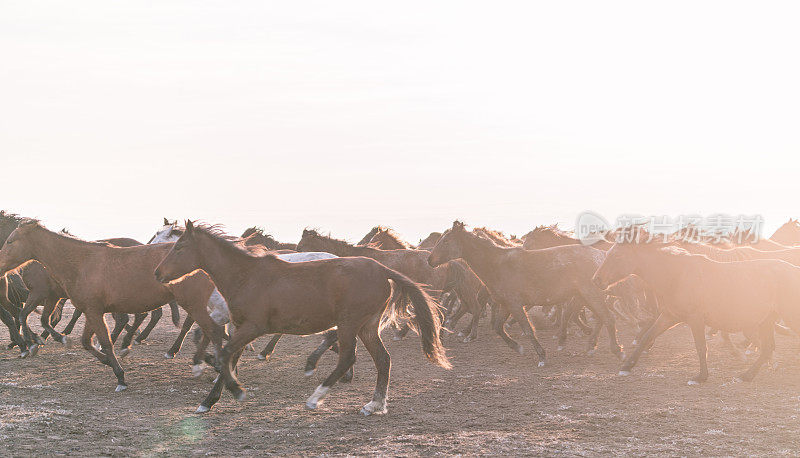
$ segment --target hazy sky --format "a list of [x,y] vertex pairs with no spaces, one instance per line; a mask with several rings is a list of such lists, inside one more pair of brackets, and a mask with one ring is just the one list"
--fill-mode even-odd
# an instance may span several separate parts
[[521,234],[536,225],[558,221],[571,228],[577,213],[588,208],[613,218],[620,213],[668,214],[728,212],[764,215],[769,229],[791,216],[799,217],[800,35],[796,2],[468,2],[464,1],[386,2],[15,1],[1,0],[0,5],[0,155],[4,169],[1,208],[40,218],[54,230],[65,226],[84,238],[116,236],[150,237],[164,216],[224,223],[234,234],[253,224],[262,225],[280,239],[296,240],[304,226],[314,226],[357,241],[373,224],[390,225],[412,241],[457,219]]

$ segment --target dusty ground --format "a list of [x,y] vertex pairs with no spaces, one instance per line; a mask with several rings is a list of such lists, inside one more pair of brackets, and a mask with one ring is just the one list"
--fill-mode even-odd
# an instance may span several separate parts
[[[177,332],[165,317],[146,345],[137,347],[123,362],[130,389],[116,394],[113,373],[83,350],[49,342],[34,359],[20,360],[17,351],[0,350],[0,456],[67,454],[72,455],[239,454],[549,454],[584,455],[608,454],[717,455],[797,455],[800,443],[800,363],[797,338],[778,336],[777,369],[763,371],[753,383],[732,383],[733,376],[743,369],[716,339],[709,344],[711,379],[700,388],[685,385],[698,366],[688,329],[679,326],[663,336],[630,377],[617,377],[618,361],[605,350],[605,337],[596,356],[582,355],[583,342],[572,339],[566,351],[557,355],[550,331],[540,331],[540,337],[551,356],[546,368],[536,368],[528,356],[518,356],[484,327],[477,342],[463,344],[450,337],[446,341],[455,369],[446,372],[424,361],[415,335],[402,342],[386,341],[394,362],[388,415],[364,418],[357,410],[370,400],[376,373],[367,352],[360,347],[354,383],[337,385],[319,411],[307,412],[303,403],[334,365],[334,355],[324,356],[317,374],[307,379],[301,371],[305,357],[320,340],[316,337],[288,337],[279,343],[276,353],[269,362],[258,361],[252,352],[245,354],[239,376],[248,390],[248,400],[238,403],[227,392],[210,413],[199,416],[193,412],[210,388],[212,373],[193,379],[189,370],[191,343],[172,361],[161,356]],[[4,327],[0,334],[3,349],[8,341]],[[630,336],[623,333],[623,342],[630,342]],[[267,340],[258,341],[259,350]]]

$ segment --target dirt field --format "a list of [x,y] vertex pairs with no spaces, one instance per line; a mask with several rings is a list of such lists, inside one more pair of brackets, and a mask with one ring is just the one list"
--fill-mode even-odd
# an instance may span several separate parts
[[[319,341],[319,337],[285,337],[269,362],[258,361],[252,351],[244,354],[239,376],[249,392],[246,402],[235,402],[227,392],[210,413],[198,416],[193,411],[207,393],[214,375],[209,371],[199,378],[192,378],[189,363],[193,344],[189,341],[175,360],[165,360],[162,355],[177,332],[165,317],[145,346],[137,346],[123,362],[130,389],[116,394],[113,373],[83,350],[49,342],[34,359],[20,360],[15,350],[0,350],[0,456],[44,454],[114,455],[369,454],[555,454],[578,455],[614,454],[709,455],[797,455],[800,441],[800,363],[797,338],[778,336],[777,369],[764,370],[753,383],[732,383],[733,376],[743,369],[716,338],[709,344],[710,380],[700,388],[685,385],[698,366],[688,328],[678,327],[663,336],[630,377],[617,377],[618,361],[605,349],[605,337],[596,356],[583,355],[583,342],[572,338],[565,352],[556,353],[551,331],[541,331],[539,335],[550,355],[547,368],[536,368],[530,358],[512,352],[483,325],[478,341],[464,345],[452,336],[445,340],[455,369],[444,371],[423,360],[416,335],[401,342],[386,341],[394,363],[387,416],[363,418],[357,410],[370,400],[375,381],[375,369],[366,351],[360,347],[354,383],[337,385],[317,412],[306,411],[303,403],[334,365],[334,354],[323,356],[318,373],[308,379],[301,373],[305,357]],[[8,338],[4,327],[0,337],[4,349]],[[630,343],[630,335],[623,333],[623,343]]]

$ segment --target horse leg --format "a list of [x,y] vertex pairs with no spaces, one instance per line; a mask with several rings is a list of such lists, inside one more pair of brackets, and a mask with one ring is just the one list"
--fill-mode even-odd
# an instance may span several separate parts
[[38,351],[39,345],[44,343],[29,327],[27,321],[28,315],[44,300],[44,296],[31,292],[22,309],[19,311],[18,318],[23,337],[28,345],[28,349],[30,356],[35,356]]
[[735,357],[739,362],[746,362],[746,358],[743,352],[738,349],[732,341],[728,332],[719,331],[718,334],[728,350],[730,351],[731,355]]
[[621,359],[624,357],[620,346],[617,339],[616,326],[614,315],[609,310],[605,303],[603,294],[591,289],[585,288],[580,292],[587,304],[593,313],[597,321],[590,345],[592,349],[596,348],[600,328],[605,324],[609,337],[610,351],[616,356]]
[[177,353],[179,352],[187,334],[191,328],[195,321],[187,314],[180,332],[178,336],[171,347],[167,351],[164,356],[165,358],[170,359],[174,358]]
[[524,353],[523,347],[517,342],[507,334],[505,327],[505,323],[510,314],[504,306],[502,310],[498,311],[497,318],[494,324],[495,331],[505,342],[510,348],[520,354]]
[[356,356],[356,332],[348,327],[339,327],[337,332],[339,345],[338,363],[334,369],[321,385],[316,388],[314,392],[308,399],[305,404],[307,408],[313,410],[317,408],[334,384],[343,377],[346,371],[352,367],[355,362]]
[[73,330],[75,325],[82,314],[82,312],[76,308],[74,308],[73,314],[70,321],[67,325],[62,332],[63,335],[70,335]]
[[579,308],[583,307],[583,303],[577,300],[574,296],[563,308],[559,327],[557,351],[562,351],[565,347],[568,331],[569,324],[572,320],[574,315],[576,314]]
[[129,318],[128,314],[116,312],[111,314],[115,322],[115,326],[110,335],[111,343],[115,343],[118,337],[122,331],[128,324]]
[[366,404],[359,412],[366,416],[376,414],[385,414],[387,411],[388,387],[390,375],[391,365],[390,355],[383,344],[378,331],[379,328],[380,316],[377,316],[365,324],[359,332],[358,336],[370,354],[377,369],[377,381],[372,401]]
[[282,334],[275,334],[259,355],[257,357],[258,359],[263,360],[267,360],[271,356],[274,351],[275,347],[282,336]]
[[213,367],[215,363],[213,357],[205,352],[210,342],[210,338],[203,333],[198,327],[196,330],[201,332],[194,334],[196,338],[199,333],[200,339],[195,341],[196,345],[196,349],[192,359],[192,373],[193,377],[199,377],[203,372],[206,364],[210,365]]
[[619,372],[619,375],[630,375],[630,371],[635,365],[644,350],[650,347],[655,338],[674,326],[678,323],[675,319],[662,313],[648,330],[644,334],[641,340],[630,356],[625,358]]
[[141,325],[143,321],[147,318],[148,313],[144,312],[142,313],[138,313],[134,315],[134,320],[132,324],[130,329],[123,338],[120,345],[120,350],[119,352],[121,359],[129,354],[133,338],[137,330]]
[[[530,336],[534,349],[538,356],[538,366],[542,368],[545,364],[546,355],[544,350],[536,337],[534,329],[525,311],[523,306],[520,305],[516,306],[512,306],[511,309],[512,314],[522,328],[524,334]],[[521,350],[519,354],[523,354]]]
[[[253,324],[246,323],[235,329],[230,341],[222,348],[220,357],[221,361],[222,371],[220,377],[224,380],[226,388],[232,393],[235,399],[240,401],[244,399],[246,394],[244,389],[241,385],[234,370],[239,357],[247,344],[259,337],[265,333],[262,329]],[[236,360],[234,361],[233,355],[236,355]]]
[[[211,390],[207,396],[196,410],[196,413],[204,413],[209,411],[214,404],[219,401],[224,384],[224,379],[221,373],[216,379]],[[242,352],[241,351],[231,356],[232,365],[237,365]]]
[[304,372],[305,376],[312,376],[317,366],[318,362],[322,355],[336,343],[338,339],[338,336],[336,330],[328,330],[323,335],[323,340],[317,348],[308,356]]
[[749,369],[737,377],[740,381],[752,381],[756,374],[763,364],[771,359],[775,347],[774,340],[774,320],[767,320],[759,326],[759,356]]
[[41,316],[41,324],[47,333],[53,337],[53,339],[62,344],[67,344],[67,340],[66,337],[57,332],[54,327],[58,320],[54,320],[53,312],[56,308],[60,308],[59,304],[64,305],[61,299],[48,298],[45,304],[43,312]]
[[[118,383],[115,391],[119,392],[126,389],[127,385],[124,378],[124,372],[119,363],[114,353],[113,344],[111,340],[106,322],[102,313],[93,313],[86,311],[86,326],[89,330],[87,340],[87,331],[85,328],[83,342],[84,348],[88,349],[102,362],[110,366],[117,378]],[[102,352],[97,351],[91,344],[91,334],[93,333],[97,336]]]
[[163,316],[163,308],[159,307],[150,313],[150,319],[147,325],[135,339],[134,338],[133,344],[137,345],[142,343],[149,335]]
[[707,358],[707,345],[705,333],[705,325],[701,317],[693,319],[688,323],[692,332],[699,360],[700,370],[699,374],[688,381],[688,385],[698,385],[706,381],[708,377]]
[[28,350],[24,340],[20,334],[14,318],[4,307],[0,306],[0,320],[7,326],[12,343],[11,349],[14,346],[18,346],[21,351],[21,357],[26,357],[28,354]]
[[172,321],[175,327],[180,327],[181,324],[180,319],[180,308],[176,301],[170,301],[168,304],[170,308],[171,316]]

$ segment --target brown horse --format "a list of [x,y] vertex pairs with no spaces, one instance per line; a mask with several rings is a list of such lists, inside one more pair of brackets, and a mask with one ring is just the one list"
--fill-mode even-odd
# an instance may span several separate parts
[[[591,247],[577,246],[566,246],[537,250],[526,250],[522,248],[504,248],[487,239],[466,231],[463,223],[456,221],[450,230],[446,231],[431,253],[428,261],[433,267],[454,259],[463,258],[486,285],[493,299],[501,308],[501,319],[496,321],[495,330],[511,348],[522,354],[524,349],[506,333],[503,325],[510,314],[517,320],[532,340],[533,346],[538,355],[540,367],[544,364],[545,352],[536,338],[534,330],[524,310],[525,305],[544,305],[565,303],[576,296],[594,312],[599,324],[605,323],[608,329],[612,353],[621,356],[621,348],[617,341],[614,321],[605,304],[605,294],[590,282],[593,273],[602,262],[604,253]],[[590,352],[596,347],[596,340],[590,343]]]
[[443,233],[439,232],[431,232],[425,239],[421,240],[419,244],[417,245],[417,249],[423,249],[428,250],[432,249],[441,237]]
[[[574,237],[572,233],[560,229],[557,224],[546,226],[538,226],[523,236],[523,247],[526,249],[540,249],[568,245],[578,245],[582,244],[581,240]],[[610,248],[612,244],[602,239],[590,245],[597,249],[606,250]]]
[[779,316],[795,331],[800,330],[800,268],[779,260],[760,260],[736,262],[719,262],[702,255],[694,255],[681,248],[664,246],[658,243],[636,243],[637,238],[630,242],[619,242],[614,245],[593,279],[599,286],[607,286],[631,274],[639,276],[655,290],[659,300],[660,316],[644,335],[640,344],[624,362],[619,375],[628,375],[642,353],[657,336],[681,322],[687,323],[691,329],[700,362],[700,373],[688,381],[691,386],[707,380],[705,326],[729,332],[743,331],[748,335],[759,335],[761,346],[761,354],[752,366],[738,377],[742,380],[752,380],[758,370],[770,357],[774,348],[774,323]]
[[[42,264],[50,275],[62,286],[75,307],[84,313],[86,320],[81,344],[100,361],[113,369],[118,381],[117,392],[127,388],[123,371],[114,353],[104,314],[113,312],[140,313],[151,311],[174,299],[190,314],[213,340],[217,348],[221,347],[222,329],[211,320],[205,308],[213,286],[206,275],[193,275],[179,286],[167,287],[156,281],[151,272],[172,247],[172,244],[144,245],[126,248],[117,247],[104,242],[88,242],[47,230],[35,220],[28,220],[20,223],[18,228],[11,233],[0,251],[0,274],[34,260]],[[96,333],[102,351],[96,349],[90,342]]]
[[521,242],[520,244],[519,241],[513,241],[505,236],[502,232],[494,230],[484,227],[474,228],[472,232],[477,235],[492,241],[497,245],[503,247],[516,247],[521,246]]
[[[236,329],[231,339],[221,351],[222,373],[209,395],[197,411],[206,412],[219,399],[223,382],[238,400],[246,395],[233,370],[245,345],[261,335],[272,333],[305,335],[318,333],[337,326],[339,341],[339,361],[333,372],[315,391],[305,405],[315,410],[331,387],[355,361],[356,336],[367,347],[379,372],[374,398],[360,410],[365,415],[385,413],[390,369],[390,360],[379,334],[382,318],[387,311],[391,280],[401,294],[410,298],[422,342],[423,352],[431,361],[445,368],[450,367],[439,338],[440,323],[438,307],[417,284],[404,275],[368,258],[342,258],[294,263],[283,261],[270,254],[255,254],[226,239],[213,227],[196,227],[188,220],[185,232],[154,272],[161,282],[182,281],[182,277],[200,268],[209,274],[229,304],[232,321]],[[393,307],[390,314],[406,314],[404,309]]]
[[377,230],[368,243],[367,246],[384,250],[407,249],[412,249],[411,245],[403,240],[391,229],[378,226]]
[[282,251],[287,250],[296,251],[297,247],[296,244],[280,242],[276,240],[269,234],[265,233],[264,229],[257,226],[253,226],[245,230],[241,236],[242,239],[247,239],[245,243],[247,245],[251,245],[255,244],[263,246],[268,250],[277,251]]

